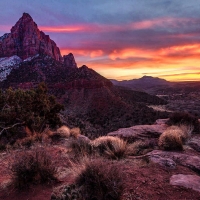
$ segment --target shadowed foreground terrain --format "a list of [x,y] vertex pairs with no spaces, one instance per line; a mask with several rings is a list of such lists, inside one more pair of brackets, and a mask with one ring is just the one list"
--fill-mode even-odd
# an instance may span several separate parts
[[[106,136],[91,140],[80,134],[64,127],[56,132],[43,133],[41,142],[33,142],[30,147],[25,143],[19,141],[16,146],[0,153],[0,177],[1,182],[0,187],[0,198],[5,200],[12,199],[29,199],[31,200],[36,199],[40,200],[47,199],[83,199],[88,200],[94,198],[99,200],[104,199],[121,199],[125,200],[132,199],[143,199],[147,200],[154,199],[174,199],[196,200],[200,198],[199,178],[200,166],[200,145],[200,139],[199,134],[192,133],[192,136],[183,144],[183,150],[176,150],[166,151],[162,149],[158,142],[160,135],[164,132],[171,130],[169,125],[165,125],[167,120],[158,120],[154,125],[141,125],[123,129],[111,133]],[[13,173],[13,163],[17,163],[16,158],[26,155],[34,155],[35,152],[39,152],[39,163],[42,163],[43,158],[41,152],[46,152],[51,160],[50,165],[46,164],[44,169],[55,168],[55,179],[50,179],[44,183],[40,182],[42,174],[35,176],[33,181],[29,182],[24,186],[16,187],[16,177]],[[105,186],[98,186],[99,180],[101,184],[105,184],[100,174],[105,174],[108,179]],[[95,194],[95,185],[99,187],[97,188],[99,196],[90,196]],[[110,189],[106,193],[106,186]],[[175,130],[181,130],[178,126]],[[99,170],[96,175],[95,170]],[[87,168],[90,169],[87,173]],[[117,181],[117,186],[114,182]]]

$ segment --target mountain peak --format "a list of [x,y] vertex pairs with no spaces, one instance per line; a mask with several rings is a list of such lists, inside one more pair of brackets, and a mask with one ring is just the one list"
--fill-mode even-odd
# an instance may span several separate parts
[[144,76],[136,80],[144,80],[151,81],[155,81],[164,82],[162,83],[167,82],[166,80],[158,77],[156,77],[144,75]]
[[31,30],[34,31],[38,28],[36,23],[34,22],[32,17],[27,13],[23,13],[22,17],[21,17],[11,29],[11,34],[16,31],[18,32],[23,30],[25,35],[26,31],[27,33],[27,29],[30,29],[31,26]]
[[33,20],[31,16],[27,13],[24,12],[21,18],[24,19],[29,19]]
[[155,78],[155,77],[144,75],[144,76],[139,79],[150,79]]
[[23,60],[36,55],[39,54],[44,54],[49,56],[53,58],[58,61],[62,61],[62,57],[59,49],[54,41],[50,39],[50,37],[39,30],[37,25],[33,20],[31,16],[27,13],[23,13],[22,17],[18,20],[16,24],[11,28],[11,33],[5,34],[4,33],[4,37],[1,37],[0,42],[0,58],[3,57],[10,57],[15,55],[19,56]]
[[87,69],[89,68],[85,65],[83,65],[82,64],[81,69]]

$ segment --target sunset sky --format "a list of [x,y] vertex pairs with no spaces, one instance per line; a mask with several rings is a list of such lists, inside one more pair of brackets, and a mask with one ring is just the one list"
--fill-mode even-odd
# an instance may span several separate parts
[[25,12],[29,13],[37,24],[39,29],[50,35],[51,39],[55,41],[60,48],[62,55],[72,52],[74,55],[78,66],[86,65],[95,70],[105,77],[120,80],[139,78],[146,75],[163,78],[172,81],[200,80],[200,0],[47,0],[34,0],[30,1],[26,0],[0,0],[0,6],[1,10],[0,15],[0,35],[10,31],[11,28],[22,15]]

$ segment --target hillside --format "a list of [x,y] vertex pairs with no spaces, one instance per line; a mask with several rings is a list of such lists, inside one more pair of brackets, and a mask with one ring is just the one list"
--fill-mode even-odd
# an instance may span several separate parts
[[135,124],[152,123],[159,117],[164,117],[167,115],[157,112],[155,112],[146,106],[148,104],[156,105],[161,104],[166,104],[166,101],[143,92],[129,90],[125,88],[113,86],[111,82],[94,71],[85,66],[78,68],[71,68],[55,60],[48,56],[43,55],[39,55],[28,60],[21,62],[18,66],[14,68],[4,81],[1,84],[2,88],[7,88],[9,87],[27,89],[34,87],[41,82],[45,82],[49,88],[49,92],[57,97],[58,101],[65,105],[65,110],[63,113],[63,122],[70,126],[77,126],[81,127],[85,134],[89,134],[92,138],[96,135],[103,135],[110,131],[115,130],[121,127],[127,127]]

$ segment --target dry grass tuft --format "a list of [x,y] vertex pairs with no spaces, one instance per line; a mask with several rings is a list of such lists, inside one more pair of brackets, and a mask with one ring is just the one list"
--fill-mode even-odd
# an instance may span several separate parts
[[183,142],[187,140],[187,134],[180,128],[176,126],[172,126],[170,127],[160,135],[159,139],[158,144],[161,149],[168,150],[183,150]]
[[32,135],[27,135],[29,136],[22,138],[24,139],[19,139],[14,143],[13,147],[15,148],[24,147],[29,148],[33,145],[38,142],[45,143],[50,143],[50,141],[49,137],[51,137],[53,133],[51,130],[47,129],[46,129],[41,133],[34,132]]
[[70,136],[75,137],[73,138],[78,138],[78,137],[81,133],[80,128],[76,127],[74,129],[73,127],[70,131]]
[[61,127],[57,129],[56,133],[59,135],[61,136],[59,137],[70,137],[70,129],[66,126],[61,126]]
[[92,200],[96,199],[101,200],[120,200],[124,189],[123,178],[122,172],[120,167],[116,165],[111,164],[108,160],[103,160],[98,159],[91,161],[87,162],[82,166],[81,167],[80,171],[76,178],[75,183],[81,190],[82,195],[83,199]]
[[93,144],[94,148],[100,155],[105,156],[108,158],[115,159],[120,159],[125,157],[126,156],[127,144],[124,140],[117,137],[109,136],[102,136],[92,141],[92,146]]
[[17,151],[13,157],[13,161],[10,168],[14,184],[17,188],[21,189],[28,186],[33,183],[44,183],[49,182],[53,180],[56,180],[55,176],[57,172],[57,170],[52,159],[48,153],[43,149],[38,148],[33,151],[31,151],[27,152],[27,151],[18,152]]
[[78,159],[89,156],[93,154],[93,147],[90,141],[82,139],[71,139],[70,141],[69,139],[68,147],[72,154],[73,158]]
[[167,123],[169,125],[175,125],[179,126],[183,124],[184,125],[193,127],[193,130],[191,131],[195,130],[193,131],[199,132],[200,128],[200,124],[197,117],[185,112],[174,112],[176,113],[172,113]]

